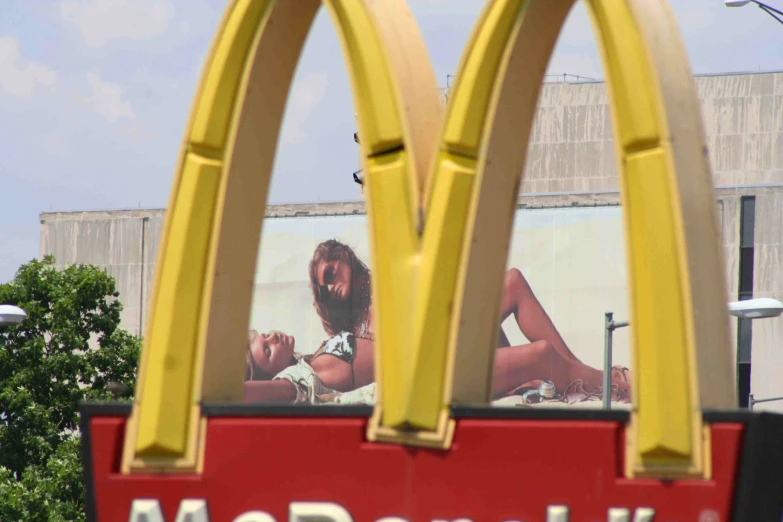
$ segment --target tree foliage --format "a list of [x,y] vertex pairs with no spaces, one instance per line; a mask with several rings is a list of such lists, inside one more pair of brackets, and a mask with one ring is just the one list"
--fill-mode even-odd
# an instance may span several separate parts
[[114,279],[100,268],[88,265],[74,265],[58,271],[51,256],[22,265],[13,281],[0,286],[0,304],[13,304],[24,309],[29,316],[19,326],[0,328],[0,520],[51,521],[84,521],[84,489],[77,407],[80,401],[109,400],[113,398],[107,389],[108,382],[116,381],[132,391],[140,349],[140,339],[119,328],[121,307]]

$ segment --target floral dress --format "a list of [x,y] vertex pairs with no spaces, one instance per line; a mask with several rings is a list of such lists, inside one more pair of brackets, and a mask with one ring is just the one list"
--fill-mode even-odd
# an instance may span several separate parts
[[351,390],[354,386],[353,364],[356,348],[356,336],[348,332],[343,332],[325,341],[322,345],[313,355],[296,355],[297,363],[286,368],[273,378],[287,380],[295,386],[297,393],[295,403],[310,403],[315,404],[327,402],[333,402],[334,395],[341,393],[324,385],[320,378],[311,366],[312,361],[316,358],[326,354],[334,356],[350,365],[351,369]]

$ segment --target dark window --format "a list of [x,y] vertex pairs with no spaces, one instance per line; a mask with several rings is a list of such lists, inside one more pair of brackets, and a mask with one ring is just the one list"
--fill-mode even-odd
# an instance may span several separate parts
[[[738,299],[745,300],[753,298],[755,223],[755,197],[750,196],[741,198],[740,229],[740,245]],[[739,405],[744,408],[748,406],[748,398],[750,391],[752,332],[751,319],[740,319],[738,323],[737,336],[737,380]]]
[[753,298],[753,277],[754,251],[753,247],[740,247],[740,254],[739,292],[738,296],[739,300],[745,300]]
[[741,231],[740,246],[743,248],[753,248],[754,244],[755,218],[755,196],[748,196],[741,199]]

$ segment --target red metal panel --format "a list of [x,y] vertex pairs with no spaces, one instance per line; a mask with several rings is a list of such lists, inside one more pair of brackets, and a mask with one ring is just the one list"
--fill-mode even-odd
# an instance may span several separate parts
[[208,422],[203,476],[153,475],[124,476],[118,473],[125,417],[92,417],[90,429],[94,483],[98,521],[127,520],[132,500],[142,498],[159,499],[167,521],[173,522],[181,499],[202,498],[208,501],[211,522],[231,521],[242,512],[262,509],[281,521],[287,520],[289,501],[330,501],[344,506],[356,521],[373,521],[392,514],[414,521],[467,518],[477,521],[503,520],[545,521],[547,504],[565,504],[571,508],[570,522],[605,521],[609,507],[655,507],[657,520],[700,521],[707,511],[715,511],[717,521],[730,520],[734,481],[744,426],[738,423],[712,424],[713,481],[628,480],[621,477],[623,426],[619,421],[596,421],[459,419],[451,451],[444,452],[365,442],[366,418],[210,418]]

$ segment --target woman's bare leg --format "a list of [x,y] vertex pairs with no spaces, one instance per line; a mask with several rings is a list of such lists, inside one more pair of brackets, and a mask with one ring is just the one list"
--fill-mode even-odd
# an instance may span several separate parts
[[501,325],[499,329],[498,340],[498,348],[507,347],[511,346],[509,341]]
[[576,362],[580,361],[569,349],[548,315],[534,294],[530,286],[519,269],[514,268],[507,271],[505,275],[500,319],[501,323],[513,313],[520,330],[531,343],[542,340],[548,341],[564,358]]
[[[552,380],[558,390],[564,390],[573,382],[581,379],[586,386],[597,388],[602,386],[602,371],[591,368],[580,362],[567,359],[548,341],[540,340],[529,344],[504,348],[496,351],[493,384],[493,394],[505,393],[527,382],[540,379]],[[619,390],[628,391],[630,385],[623,380],[614,380],[613,384],[617,385]]]

